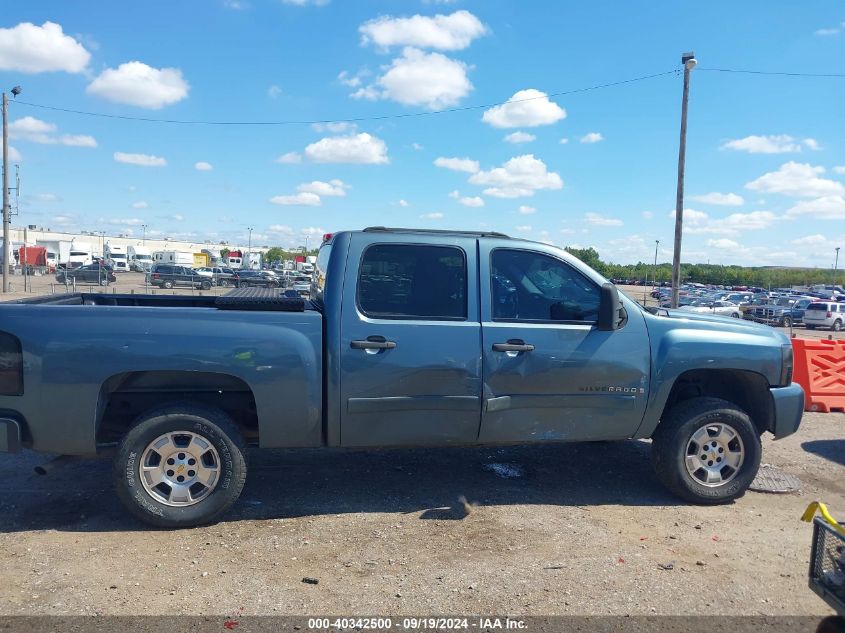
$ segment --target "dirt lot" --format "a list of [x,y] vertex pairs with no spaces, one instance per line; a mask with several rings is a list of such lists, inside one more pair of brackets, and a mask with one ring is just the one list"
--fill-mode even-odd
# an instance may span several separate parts
[[[729,506],[698,507],[681,504],[663,490],[650,470],[647,441],[490,449],[339,451],[254,451],[245,494],[224,521],[211,527],[179,531],[154,531],[131,520],[112,495],[108,461],[79,461],[42,478],[31,470],[46,457],[29,453],[0,456],[0,612],[4,614],[432,614],[455,613],[568,614],[828,614],[827,608],[805,585],[811,528],[798,519],[808,502],[821,498],[842,515],[845,509],[845,415],[807,414],[799,434],[777,442],[765,441],[764,460],[798,476],[805,483],[801,494],[771,495],[752,492]],[[505,479],[491,470],[489,464],[510,464],[521,476]],[[303,577],[317,578],[320,584],[304,584]],[[474,505],[467,514],[461,496]],[[657,567],[671,562],[673,571]]]

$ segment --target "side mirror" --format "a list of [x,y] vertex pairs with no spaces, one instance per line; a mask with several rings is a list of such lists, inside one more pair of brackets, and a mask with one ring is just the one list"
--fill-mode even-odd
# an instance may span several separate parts
[[622,305],[618,295],[618,291],[614,284],[608,282],[603,284],[600,291],[600,301],[598,321],[597,325],[599,330],[604,331],[612,331],[618,329],[620,322],[620,312]]

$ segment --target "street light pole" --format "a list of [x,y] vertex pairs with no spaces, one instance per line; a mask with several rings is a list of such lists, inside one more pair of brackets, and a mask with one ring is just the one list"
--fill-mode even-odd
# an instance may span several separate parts
[[142,245],[145,245],[145,235],[147,226],[146,224],[142,224]]
[[836,255],[835,257],[834,276],[834,283],[835,285],[838,277],[838,257],[840,249],[840,247],[835,247],[835,251]]
[[681,61],[684,66],[682,107],[678,167],[674,246],[672,276],[672,284],[671,307],[677,309],[679,300],[681,247],[682,237],[685,164],[688,102],[690,73],[697,63],[693,52],[689,52],[682,55]]
[[9,215],[8,162],[8,99],[7,95],[4,91],[2,94],[2,157],[3,161],[2,178],[2,210],[3,232],[2,293],[8,293],[8,271],[10,250],[9,237],[9,227],[10,219]]
[[248,243],[247,264],[249,269],[252,269],[251,250],[251,237],[253,230],[252,226],[247,227],[248,231]]
[[654,267],[653,282],[653,286],[656,281],[657,266],[658,248],[660,242],[659,240],[655,240],[655,248]]

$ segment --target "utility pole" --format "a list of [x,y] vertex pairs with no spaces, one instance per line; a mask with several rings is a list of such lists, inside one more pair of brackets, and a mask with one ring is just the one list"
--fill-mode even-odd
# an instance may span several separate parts
[[251,237],[253,230],[253,226],[247,227],[249,233],[248,242],[247,265],[248,269],[252,269],[251,250]]
[[142,245],[145,245],[145,235],[147,226],[146,224],[142,224]]
[[10,211],[9,206],[8,171],[8,96],[4,91],[2,94],[2,156],[3,160],[2,183],[3,249],[2,276],[2,293],[8,293],[8,273],[10,249],[9,236]]
[[838,276],[838,258],[840,247],[835,247],[835,251],[836,255],[835,257],[834,274],[834,284],[835,286]]
[[654,263],[653,286],[656,281],[657,267],[658,248],[660,241],[661,240],[655,240],[655,252]]
[[681,249],[683,222],[683,211],[686,141],[689,85],[690,73],[697,63],[693,52],[683,53],[681,60],[684,67],[682,104],[678,167],[675,225],[674,246],[672,276],[672,284],[671,307],[677,309],[679,301]]

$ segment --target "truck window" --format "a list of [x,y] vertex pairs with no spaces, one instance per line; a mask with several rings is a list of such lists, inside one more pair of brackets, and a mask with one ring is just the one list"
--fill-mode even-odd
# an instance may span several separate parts
[[496,249],[491,254],[491,277],[492,314],[494,320],[517,321],[542,321],[595,322],[598,318],[600,295],[598,286],[564,262],[540,253],[520,250]]
[[467,288],[466,257],[461,249],[452,247],[400,244],[376,244],[368,247],[363,255],[360,267],[357,292],[359,308],[364,315],[377,318],[406,319],[460,320],[467,318]]

